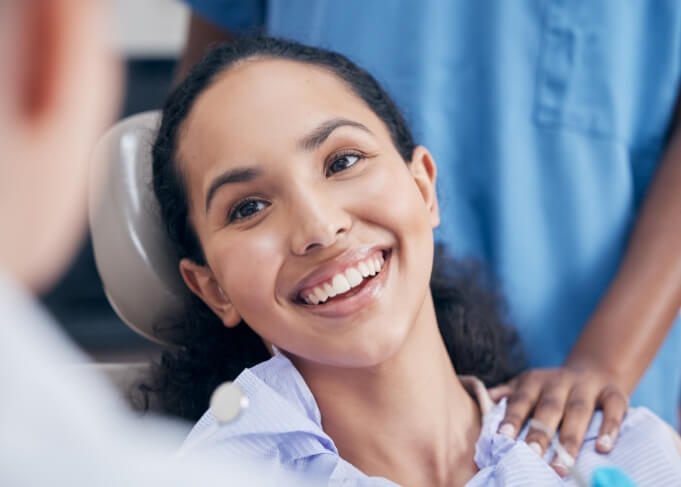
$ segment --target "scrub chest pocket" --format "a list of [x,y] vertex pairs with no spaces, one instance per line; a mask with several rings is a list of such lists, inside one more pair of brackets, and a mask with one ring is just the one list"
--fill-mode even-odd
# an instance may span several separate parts
[[540,126],[557,129],[562,128],[620,142],[631,148],[647,147],[660,143],[666,135],[676,101],[681,54],[679,48],[681,39],[679,19],[672,4],[677,0],[664,0],[651,2],[644,0],[613,1],[609,0],[545,0],[544,6],[534,105],[534,122]]

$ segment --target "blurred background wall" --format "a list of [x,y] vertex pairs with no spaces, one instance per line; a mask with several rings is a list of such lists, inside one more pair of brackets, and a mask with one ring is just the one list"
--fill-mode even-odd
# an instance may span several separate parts
[[[125,69],[125,89],[119,114],[119,118],[144,111],[160,108],[169,89],[175,65],[184,43],[188,14],[186,7],[177,0],[110,0],[113,6],[114,42],[124,61]],[[82,248],[69,271],[51,292],[43,297],[43,302],[62,325],[67,334],[97,361],[135,361],[150,358],[158,353],[158,348],[137,335],[118,319],[106,300],[95,266],[91,242],[89,236],[83,243]]]

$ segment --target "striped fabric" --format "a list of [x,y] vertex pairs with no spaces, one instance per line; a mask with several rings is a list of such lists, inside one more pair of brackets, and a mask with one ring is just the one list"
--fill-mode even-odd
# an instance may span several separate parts
[[[320,412],[310,391],[300,374],[285,356],[277,351],[273,358],[241,373],[236,381],[250,400],[249,408],[234,422],[223,426],[199,443],[193,454],[207,451],[230,458],[244,457],[265,462],[269,468],[302,472],[321,485],[382,487],[398,485],[384,478],[369,477],[341,458],[331,438],[322,430]],[[627,473],[639,487],[652,486],[681,486],[681,461],[667,425],[644,407],[629,410],[614,449],[608,456],[595,453],[595,442],[601,420],[600,412],[594,415],[577,462],[577,468],[587,479],[598,466],[617,466]],[[554,451],[548,450],[544,459],[538,457],[522,440],[527,431],[522,431],[517,441],[496,433],[505,411],[506,403],[502,400],[484,417],[482,430],[476,445],[475,461],[480,470],[465,487],[498,486],[577,486],[571,478],[561,479],[547,463]],[[196,425],[185,442],[191,443],[215,426],[215,417],[208,410]]]

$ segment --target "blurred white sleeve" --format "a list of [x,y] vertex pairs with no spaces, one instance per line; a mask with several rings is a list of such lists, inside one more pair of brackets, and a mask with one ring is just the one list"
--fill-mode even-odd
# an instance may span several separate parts
[[140,419],[129,410],[112,386],[96,373],[66,366],[85,362],[86,358],[68,342],[46,313],[28,296],[0,273],[0,485],[13,486],[134,486],[239,485],[285,485],[280,472],[275,474],[224,458],[212,461],[208,458],[174,461],[170,456],[180,445],[188,428],[160,419]]

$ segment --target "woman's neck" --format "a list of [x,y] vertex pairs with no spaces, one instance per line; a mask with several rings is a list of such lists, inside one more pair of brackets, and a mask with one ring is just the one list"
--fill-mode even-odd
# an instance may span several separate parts
[[320,409],[324,430],[334,441],[341,456],[368,475],[385,477],[404,486],[441,485],[462,485],[478,471],[473,461],[474,449],[481,428],[479,408],[458,381],[438,329],[431,297],[429,293],[403,347],[386,362],[372,368],[314,369],[296,363],[314,396]]

